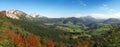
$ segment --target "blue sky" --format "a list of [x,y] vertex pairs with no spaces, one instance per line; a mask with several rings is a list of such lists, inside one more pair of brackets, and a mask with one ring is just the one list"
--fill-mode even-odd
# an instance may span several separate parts
[[[8,10],[15,9],[23,11],[29,14],[32,13],[39,13],[41,15],[49,17],[56,17],[54,18],[59,17],[70,17],[74,16],[76,17],[87,16],[91,15],[89,16],[93,15],[92,16],[97,18],[99,17],[104,18],[119,17],[120,17],[120,16],[118,16],[120,13],[119,14],[120,8],[119,4],[120,0],[0,0],[0,10]],[[115,16],[112,15],[117,15]]]

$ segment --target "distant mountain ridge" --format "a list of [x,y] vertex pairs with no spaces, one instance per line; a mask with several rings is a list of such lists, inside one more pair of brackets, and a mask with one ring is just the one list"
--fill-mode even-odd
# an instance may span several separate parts
[[69,23],[76,24],[83,24],[87,25],[93,23],[99,22],[104,23],[120,23],[120,20],[115,18],[103,19],[97,19],[93,17],[89,16],[80,17],[78,18],[74,17],[62,18],[50,18],[40,15],[36,13],[28,14],[22,11],[18,10],[2,10],[4,11],[0,11],[0,13],[2,16],[6,16],[14,19],[24,19],[22,20],[30,19],[34,20],[36,22],[42,22],[40,21],[45,22],[50,22],[60,24],[65,24]]
[[110,18],[106,20],[105,19],[104,23],[120,23],[120,20],[119,19],[111,18]]

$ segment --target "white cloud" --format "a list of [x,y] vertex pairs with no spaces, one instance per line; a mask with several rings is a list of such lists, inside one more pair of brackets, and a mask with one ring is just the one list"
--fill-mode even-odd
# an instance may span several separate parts
[[119,13],[115,13],[110,15],[104,14],[94,13],[87,15],[80,14],[80,13],[73,14],[72,13],[73,17],[80,18],[78,17],[90,16],[95,18],[102,19],[115,18],[120,18],[120,11]]
[[[95,18],[107,19],[107,18],[120,18],[120,16],[118,17],[118,13],[116,16],[116,14],[110,15],[101,14],[97,14],[93,13],[95,14],[91,14],[89,15]],[[119,12],[119,14],[120,14],[120,13]]]
[[114,9],[109,9],[109,11],[113,12],[117,11]]
[[105,7],[108,5],[104,4],[102,5]]
[[80,4],[80,5],[85,6],[86,6],[88,5],[84,2],[82,1],[84,0],[79,0]]
[[111,18],[120,18],[120,13],[116,13],[109,15],[101,14],[97,14],[93,13],[95,14],[91,14],[89,15],[95,18],[100,18],[104,19]]
[[104,5],[100,6],[100,9],[105,11],[109,13],[116,13],[118,11],[114,9],[109,7],[107,4],[102,4]]
[[120,12],[113,14],[113,18],[120,18]]
[[71,17],[76,17],[77,18],[85,16],[86,15],[84,15],[80,13],[75,13],[71,15],[73,16]]
[[74,0],[70,3],[77,3],[82,6],[87,6],[87,4],[83,1],[85,0]]
[[99,18],[104,19],[112,17],[104,14],[99,14],[93,13],[95,14],[91,14],[89,15],[95,18]]

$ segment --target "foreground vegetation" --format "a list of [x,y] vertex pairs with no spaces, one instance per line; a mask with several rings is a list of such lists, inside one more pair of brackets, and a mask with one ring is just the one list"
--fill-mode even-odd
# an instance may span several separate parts
[[109,24],[98,23],[94,23],[90,25],[78,24],[73,24],[69,23],[63,24],[50,23],[49,21],[49,23],[43,22],[34,22],[30,20],[19,20],[13,19],[6,17],[2,17],[1,15],[0,20],[0,47],[9,47],[7,46],[12,47],[119,47],[120,45],[120,39],[119,41],[120,37],[119,38],[120,34],[120,25],[115,23]]

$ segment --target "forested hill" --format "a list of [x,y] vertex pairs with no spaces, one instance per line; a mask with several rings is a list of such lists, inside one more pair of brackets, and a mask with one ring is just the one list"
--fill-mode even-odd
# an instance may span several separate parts
[[8,47],[6,46],[15,47],[44,47],[42,46],[46,47],[44,46],[48,47],[46,46],[50,44],[48,43],[53,43],[52,46],[56,45],[54,43],[56,42],[52,42],[54,41],[52,40],[60,42],[61,39],[58,37],[60,34],[63,34],[63,30],[50,28],[42,24],[39,25],[39,26],[35,24],[30,22],[31,21],[26,21],[14,19],[4,16],[1,16],[4,14],[1,14],[0,17],[0,33],[1,31],[0,36],[0,46],[3,47]]
[[[98,19],[96,20],[92,17],[87,17],[77,18],[73,17],[69,18],[55,18],[39,17],[27,17],[29,16],[25,13],[17,10],[18,11],[13,10],[15,11],[10,11],[9,15],[5,13],[7,12],[5,11],[0,12],[0,47],[32,47],[119,47],[120,45],[119,34],[120,36],[120,28],[119,19],[113,19],[115,18],[107,19]],[[14,18],[10,18],[13,16],[15,16]]]

